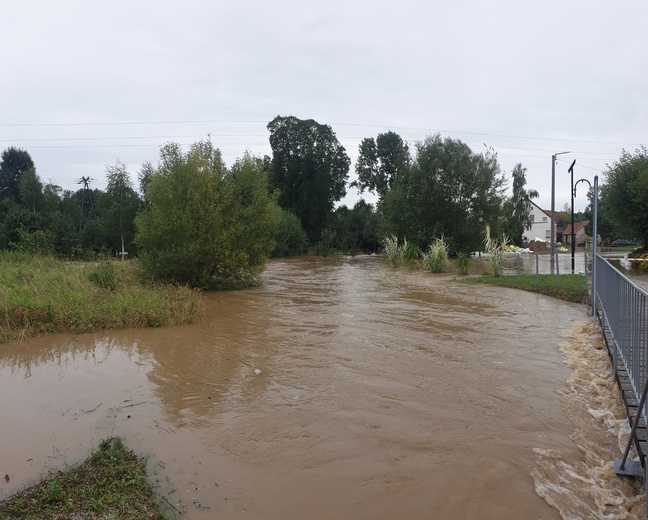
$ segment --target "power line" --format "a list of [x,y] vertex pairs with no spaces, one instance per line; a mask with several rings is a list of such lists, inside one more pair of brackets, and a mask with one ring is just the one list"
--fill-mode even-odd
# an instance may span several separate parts
[[[205,137],[204,133],[196,135],[174,135],[152,136],[136,136],[114,137],[89,137],[67,138],[49,138],[27,139],[0,139],[0,142],[36,142],[81,141],[104,140],[126,140],[149,139],[189,138],[196,138]],[[266,137],[268,134],[210,134],[210,136],[219,137]]]
[[[345,123],[337,122],[329,125],[368,128],[378,128],[424,132],[446,134],[454,134],[509,138],[514,139],[543,140],[542,141],[616,145],[625,146],[641,146],[641,143],[628,143],[604,141],[527,136],[508,134],[500,134],[485,132],[475,132],[452,130],[443,130],[427,128],[377,124]],[[265,120],[174,120],[170,121],[146,121],[124,122],[99,122],[77,123],[0,123],[0,127],[48,127],[101,126],[125,126],[148,125],[183,124],[267,124]]]

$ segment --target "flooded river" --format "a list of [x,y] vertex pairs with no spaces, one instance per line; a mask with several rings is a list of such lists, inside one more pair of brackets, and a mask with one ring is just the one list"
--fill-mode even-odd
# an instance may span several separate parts
[[[128,447],[146,456],[159,493],[188,519],[423,519],[438,518],[549,519],[568,518],[605,518],[595,511],[611,511],[610,519],[640,507],[637,487],[609,475],[608,483],[588,473],[594,447],[605,472],[610,455],[600,446],[617,450],[623,424],[613,399],[599,403],[596,414],[582,411],[584,399],[578,385],[591,386],[592,372],[573,378],[579,367],[591,364],[582,348],[605,364],[596,333],[588,331],[586,308],[521,291],[464,284],[451,276],[392,269],[376,256],[275,260],[269,264],[261,287],[239,292],[208,294],[201,324],[168,329],[119,331],[93,335],[58,335],[0,346],[0,472],[11,480],[0,479],[0,500],[66,465],[77,464],[107,436],[122,436]],[[594,426],[600,428],[592,448],[574,432]],[[603,375],[596,375],[599,398],[614,391]],[[600,506],[583,479],[598,483]]]

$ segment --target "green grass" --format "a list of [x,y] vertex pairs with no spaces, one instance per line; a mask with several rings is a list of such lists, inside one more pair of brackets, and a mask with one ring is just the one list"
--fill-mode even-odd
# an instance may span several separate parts
[[570,302],[579,303],[587,303],[588,299],[588,294],[584,287],[584,280],[583,275],[574,275],[570,274],[560,275],[560,286],[556,285],[556,275],[538,275],[538,284],[536,284],[536,275],[532,274],[520,275],[519,283],[516,276],[505,276],[501,278],[498,276],[480,276],[464,278],[465,281],[476,284],[480,283],[498,285],[542,294]]
[[103,441],[96,452],[80,466],[57,475],[0,503],[0,519],[12,520],[71,519],[88,519],[93,518],[142,520],[147,519],[163,520],[167,518],[154,496],[151,485],[146,476],[145,463],[131,451],[126,449],[120,439],[112,438]]
[[135,261],[121,262],[108,261],[84,263],[78,262],[64,262],[48,256],[34,256],[13,252],[0,252],[0,343],[47,333],[60,332],[87,332],[105,329],[119,328],[168,326],[189,323],[196,317],[200,303],[199,293],[183,286],[165,286],[142,283],[138,277]]

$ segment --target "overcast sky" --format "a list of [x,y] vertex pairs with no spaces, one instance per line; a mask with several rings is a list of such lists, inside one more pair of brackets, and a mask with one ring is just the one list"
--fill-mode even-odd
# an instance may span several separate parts
[[[551,208],[551,155],[557,152],[572,152],[558,157],[556,168],[556,210],[570,202],[569,164],[576,158],[575,179],[598,177],[625,150],[633,151],[648,140],[648,3],[644,0],[546,0],[535,2],[507,0],[293,1],[276,0],[200,1],[24,1],[4,2],[0,19],[0,149],[17,146],[30,152],[42,180],[74,190],[81,175],[94,178],[92,186],[105,189],[105,167],[123,160],[135,182],[143,161],[157,162],[159,145],[171,141],[187,145],[210,135],[229,165],[247,149],[258,155],[270,154],[266,124],[277,115],[311,119],[331,126],[355,164],[359,140],[393,129],[412,145],[434,133],[463,140],[477,153],[493,146],[507,178],[518,161],[527,168],[527,187],[540,191],[539,205]],[[576,197],[576,210],[586,206],[586,187],[582,182]],[[344,202],[351,206],[359,197],[352,189]]]

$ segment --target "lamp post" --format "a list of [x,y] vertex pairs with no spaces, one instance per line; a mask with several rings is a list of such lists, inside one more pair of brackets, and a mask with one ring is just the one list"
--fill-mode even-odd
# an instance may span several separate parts
[[556,153],[552,155],[552,176],[551,199],[551,217],[550,248],[551,255],[550,256],[550,261],[552,268],[553,266],[555,252],[555,207],[555,167],[556,157],[559,155],[570,153],[569,151],[562,152]]
[[[572,275],[575,271],[575,245],[574,214],[574,199],[576,195],[576,185],[580,182],[587,182],[592,189],[592,184],[586,179],[580,179],[574,184],[573,176],[574,172],[574,167],[576,160],[574,160],[570,166],[568,170],[571,174],[571,242],[571,263]],[[585,273],[586,277],[588,275]]]

